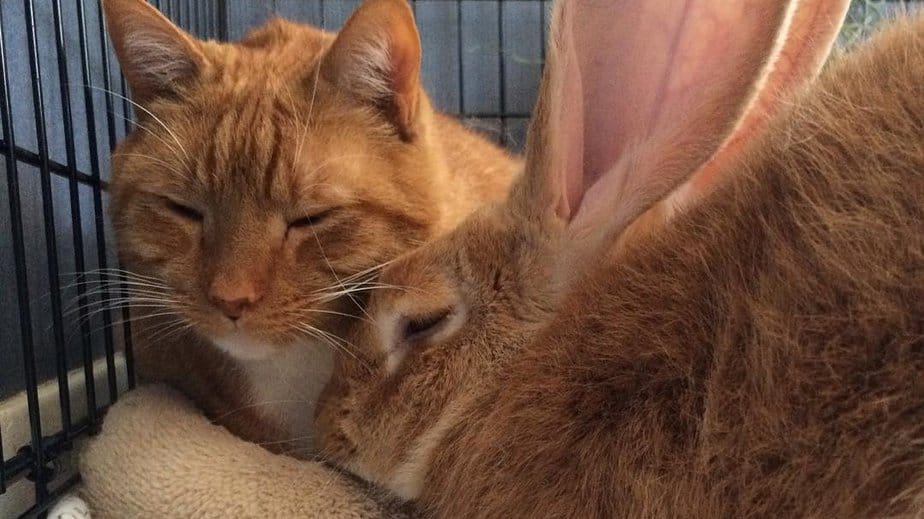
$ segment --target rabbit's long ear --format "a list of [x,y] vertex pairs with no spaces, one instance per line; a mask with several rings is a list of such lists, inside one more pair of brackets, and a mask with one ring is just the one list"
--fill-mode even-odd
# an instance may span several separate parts
[[517,210],[528,214],[537,211],[564,223],[579,241],[595,244],[618,235],[632,220],[683,182],[713,155],[750,104],[783,29],[795,11],[793,1],[765,0],[732,1],[722,0],[560,0],[554,13],[545,75],[527,146],[527,174],[511,195]]
[[766,127],[769,120],[778,113],[786,98],[816,77],[831,51],[850,4],[850,0],[799,0],[791,17],[785,25],[775,52],[766,66],[753,99],[733,130],[716,153],[683,184],[633,222],[621,238],[634,239],[639,235],[656,230],[673,216],[701,199],[713,189],[726,174],[734,170],[735,161],[747,147]]

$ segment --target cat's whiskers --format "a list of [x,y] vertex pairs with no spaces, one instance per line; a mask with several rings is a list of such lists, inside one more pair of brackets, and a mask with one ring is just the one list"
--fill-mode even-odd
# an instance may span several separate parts
[[310,293],[317,297],[312,301],[326,301],[347,295],[349,293],[353,293],[379,289],[384,289],[406,291],[418,291],[424,294],[428,293],[417,287],[395,285],[381,282],[375,278],[379,271],[394,262],[398,258],[395,258],[345,277],[339,278],[335,277],[337,281],[336,286],[321,288]]
[[299,322],[296,327],[307,333],[310,333],[313,337],[318,338],[329,344],[343,348],[344,351],[351,353],[345,346],[349,344],[351,346],[346,340],[342,339],[331,333],[323,330],[312,325],[303,322]]
[[[103,330],[117,326],[123,326],[134,322],[171,316],[175,317],[174,321],[184,319],[179,310],[162,304],[140,304],[128,306],[129,309],[144,308],[154,310],[154,313],[144,313],[136,315],[129,313],[129,317],[116,320],[98,327],[89,330],[90,334]],[[66,343],[70,343],[83,326],[88,323],[95,317],[103,312],[116,310],[127,307],[119,303],[112,305],[104,305],[85,314],[81,314],[81,318],[75,323],[73,332],[69,334]]]
[[149,328],[146,328],[142,331],[136,333],[135,337],[139,340],[146,342],[154,338],[155,335],[163,330],[176,325],[182,322],[181,318],[159,323]]
[[143,295],[167,295],[171,291],[160,287],[149,287],[144,285],[138,286],[130,282],[104,281],[105,282],[81,283],[66,288],[68,289],[81,287],[84,290],[86,295],[93,295],[106,291],[117,290],[121,292]]
[[324,331],[307,323],[297,323],[292,326],[311,338],[318,340],[352,357],[365,365],[365,362],[356,355],[351,349],[356,349],[355,345],[345,339],[339,337],[329,332]]
[[87,312],[82,316],[81,321],[94,317],[100,313],[117,310],[124,308],[133,309],[165,309],[172,308],[173,302],[151,299],[147,300],[133,300],[126,298],[115,301],[111,301],[93,302],[82,307],[74,308],[63,314],[65,316],[70,316],[79,312]]
[[[95,282],[90,283],[73,283],[60,288],[61,293],[76,290],[77,294],[70,298],[63,306],[62,311],[66,314],[77,305],[86,304],[92,302],[84,300],[102,301],[109,300],[118,297],[123,297],[130,292],[135,295],[158,297],[165,295],[167,293],[161,290],[132,287],[123,290],[118,284],[102,284]],[[50,293],[43,296],[42,299],[49,297]],[[116,293],[110,296],[110,292]]]
[[92,286],[90,293],[79,293],[75,299],[100,294],[108,295],[109,290],[121,294],[126,294],[130,292],[135,294],[160,296],[170,293],[172,289],[160,281],[150,277],[137,275],[120,269],[105,269],[76,274],[75,281],[62,286],[62,290],[76,289],[80,292],[84,292],[87,286]]
[[348,297],[370,321],[374,321],[374,320],[361,303],[355,299],[354,295],[358,290],[348,290],[341,279],[340,279],[324,251],[323,246],[316,232],[312,227],[312,234],[314,238],[323,259],[330,272],[341,288],[341,295]]
[[[335,287],[327,287],[313,291],[311,295],[314,295],[313,302],[328,302],[343,296],[374,289],[375,288],[388,288],[389,285],[378,283],[375,278],[379,271],[394,261],[394,259],[392,259],[367,268],[348,276],[340,278],[335,275],[335,279],[337,279],[340,290],[331,289]],[[350,296],[350,298],[360,309],[366,316],[363,320],[370,323],[375,322],[358,302]]]
[[[181,333],[189,330],[194,327],[194,323],[184,319],[179,321],[179,324],[171,327],[167,327],[156,331],[157,336],[156,339],[160,341],[165,341]],[[153,332],[151,339],[155,338]]]
[[133,281],[125,279],[112,279],[108,280],[92,279],[85,279],[60,286],[61,290],[75,288],[82,286],[94,285],[111,287],[126,286],[139,287],[154,290],[167,290],[169,287],[152,284],[148,282]]
[[313,110],[315,106],[316,95],[318,90],[319,80],[321,69],[320,62],[315,71],[314,77],[314,81],[311,98],[309,104],[309,108],[306,115],[305,120],[306,126],[311,123],[311,118],[313,114]]
[[[309,302],[316,304],[324,304],[332,302],[342,298],[347,298],[357,306],[357,308],[363,308],[360,302],[356,300],[356,295],[367,291],[374,290],[375,287],[367,287],[365,288],[354,288],[342,289],[318,295],[312,298]],[[367,312],[360,312],[364,314],[367,319],[371,319],[370,315],[366,315]]]
[[[162,313],[180,315],[182,306],[171,303],[165,303],[160,301],[138,302],[114,301],[103,301],[85,305],[81,308],[75,308],[63,315],[68,316],[80,312],[80,317],[74,325],[78,328],[104,312],[110,312],[123,309],[134,310],[149,310],[159,315]],[[136,316],[132,316],[129,312],[130,317],[120,320],[128,322],[155,317],[146,312]]]
[[[75,331],[69,336],[68,341],[85,325],[100,314],[120,310],[127,311],[127,317],[112,322],[107,326],[124,325],[132,322],[172,316],[177,318],[166,322],[170,324],[186,322],[181,312],[192,305],[179,299],[173,290],[160,279],[139,274],[119,268],[107,268],[74,273],[75,281],[61,287],[65,290],[77,289],[78,293],[66,306],[61,316],[68,317],[77,313],[81,317],[74,323]],[[108,327],[105,325],[91,331],[91,333]],[[145,310],[134,314],[132,310]]]
[[308,317],[312,314],[334,315],[349,318],[360,318],[358,316],[344,312],[341,312],[332,310],[313,308],[304,308],[297,311],[296,315],[300,317]]
[[[166,322],[171,324],[182,319],[179,313],[172,311],[166,311],[153,314],[145,314],[138,316],[132,316],[128,318],[115,320],[108,325],[103,325],[90,329],[89,331],[91,335],[110,328],[114,328],[118,326],[123,326],[137,322],[153,318],[161,318],[169,316],[173,316],[178,318]],[[79,327],[68,339],[68,343],[79,330]]]
[[405,291],[414,288],[383,283],[376,281],[345,283],[311,292],[312,297],[309,301],[316,302],[328,302],[345,296],[350,298],[354,294],[380,289],[384,289]]
[[[293,169],[300,158],[305,139],[306,139],[309,126],[309,122],[313,111],[315,96],[317,89],[317,81],[318,77],[316,72],[312,95],[307,112],[304,120],[298,119],[295,122],[297,127],[300,127],[300,132],[296,147],[293,163]],[[285,84],[286,91],[291,105],[295,107],[295,102],[288,84]],[[298,109],[293,111],[298,114]],[[321,70],[319,66],[317,70]]]
[[118,157],[134,157],[143,158],[148,160],[179,176],[184,176],[183,172],[180,171],[171,164],[165,161],[146,154],[134,153],[117,153],[112,155],[113,158]]
[[363,310],[363,306],[360,302],[356,300],[355,295],[374,289],[374,286],[363,286],[353,285],[349,286],[343,285],[338,285],[319,291],[312,293],[308,302],[314,304],[323,304],[332,302],[342,298],[348,299],[361,310],[366,317],[371,317]]
[[342,281],[347,282],[353,281],[354,279],[359,278],[370,275],[376,275],[380,270],[394,262],[396,258],[386,261],[360,271],[348,276],[341,278]]
[[90,300],[78,297],[62,312],[62,317],[69,318],[75,314],[79,314],[82,319],[92,318],[101,313],[124,309],[133,310],[147,308],[153,309],[162,308],[173,308],[178,310],[186,307],[182,303],[158,297],[144,296],[125,296],[114,298],[94,298]]
[[[60,291],[75,289],[79,292],[83,292],[86,286],[92,285],[101,292],[111,289],[122,292],[122,285],[128,285],[147,288],[154,290],[169,290],[169,287],[146,276],[134,275],[120,269],[97,269],[78,273],[63,273],[61,277],[73,277],[75,281],[59,286]],[[83,296],[92,295],[86,293],[78,293],[74,300],[78,300]],[[42,297],[43,299],[51,296],[50,292]],[[103,279],[104,276],[113,278],[111,279]],[[113,273],[103,273],[111,270]]]
[[[318,448],[313,454],[311,459],[314,461],[324,463],[335,463],[335,460],[331,457],[329,453],[329,449],[325,448]],[[320,406],[323,404],[319,402],[315,405]]]
[[109,277],[131,279],[139,281],[146,281],[164,286],[167,286],[164,280],[153,276],[145,275],[117,267],[109,267],[77,272],[71,272],[64,275],[75,276],[78,278],[85,277],[92,275],[105,276]]
[[129,103],[139,110],[150,116],[155,121],[171,136],[185,156],[187,160],[192,161],[191,157],[181,143],[175,132],[166,125],[162,120],[149,110],[133,100],[114,91],[93,85],[85,84],[80,84],[79,86],[96,90],[116,96],[116,97]]
[[[303,119],[296,119],[296,125],[301,127],[301,131],[299,137],[296,147],[294,158],[293,165],[298,162],[311,122],[318,88],[321,66],[319,64],[315,71],[311,97],[309,102],[309,106],[306,114]],[[295,105],[291,90],[288,84],[284,84],[291,104]],[[295,113],[299,113],[296,109]]]
[[[168,292],[157,290],[143,289],[135,288],[119,289],[118,286],[96,286],[80,295],[75,296],[74,300],[78,301],[82,298],[91,298],[100,302],[107,301],[113,301],[119,299],[133,298],[135,297],[145,299],[149,298],[158,299],[169,299],[174,303],[179,304],[180,302],[169,296]],[[119,292],[116,294],[110,295],[110,292]]]
[[374,278],[369,278],[364,280],[363,279],[351,281],[345,281],[341,280],[335,285],[310,292],[313,294],[322,293],[329,293],[331,289],[342,288],[399,288],[398,286],[382,282]]
[[80,273],[75,275],[75,280],[71,283],[62,287],[66,289],[79,286],[91,284],[96,284],[102,287],[136,287],[154,290],[169,291],[173,289],[162,280],[146,276],[136,274],[120,269],[99,269]]
[[305,440],[314,439],[316,435],[310,434],[306,435],[302,435],[291,437],[287,439],[274,440],[270,441],[255,442],[256,445],[264,446],[279,445]]
[[146,320],[172,316],[182,317],[182,314],[173,310],[165,310],[160,312],[146,313],[137,315],[133,315],[127,318],[119,319],[112,324],[124,325]]
[[88,271],[88,273],[107,273],[113,275],[119,275],[135,279],[148,280],[154,282],[165,282],[161,278],[154,276],[141,274],[133,271],[117,267],[109,267],[105,268],[101,268]]
[[140,123],[139,121],[114,114],[144,131],[159,141],[165,146],[179,159],[179,150],[168,141],[146,126]]
[[[145,302],[160,301],[179,305],[183,303],[176,298],[171,296],[171,291],[164,290],[133,287],[123,287],[112,284],[93,285],[90,290],[86,289],[76,296],[65,307],[65,316],[75,309],[74,304],[78,304],[77,309],[81,307],[114,302],[128,302],[132,301]],[[117,292],[110,296],[110,292]],[[81,304],[84,299],[89,299]]]

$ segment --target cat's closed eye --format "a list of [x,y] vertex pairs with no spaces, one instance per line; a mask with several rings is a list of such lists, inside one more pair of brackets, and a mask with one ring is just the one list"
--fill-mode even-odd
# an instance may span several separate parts
[[296,229],[305,228],[318,225],[329,218],[336,210],[335,208],[330,208],[305,216],[300,217],[290,221],[288,224],[289,229]]
[[196,209],[185,204],[168,197],[164,197],[164,200],[168,209],[176,215],[184,219],[197,222],[201,222],[204,217],[203,213]]

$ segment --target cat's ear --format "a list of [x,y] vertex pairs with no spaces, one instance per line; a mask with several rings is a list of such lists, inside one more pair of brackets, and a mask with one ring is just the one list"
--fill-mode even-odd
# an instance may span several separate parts
[[406,0],[366,0],[352,15],[341,30],[324,60],[322,71],[328,79],[362,101],[373,105],[382,110],[404,139],[411,140],[415,137],[421,94],[420,76],[421,56],[420,40],[411,9]]
[[197,79],[206,61],[194,38],[177,27],[156,9],[143,0],[102,0],[107,28],[134,100],[144,106],[154,99],[179,95],[186,86]]

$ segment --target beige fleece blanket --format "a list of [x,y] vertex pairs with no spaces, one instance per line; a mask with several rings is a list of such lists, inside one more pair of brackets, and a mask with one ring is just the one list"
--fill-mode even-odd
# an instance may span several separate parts
[[89,503],[94,519],[117,518],[206,517],[265,518],[311,517],[330,518],[407,517],[400,506],[379,498],[351,479],[321,464],[272,454],[253,444],[240,440],[221,427],[213,425],[187,400],[175,391],[162,386],[146,386],[129,393],[109,411],[100,434],[91,440],[81,453],[82,495]]

